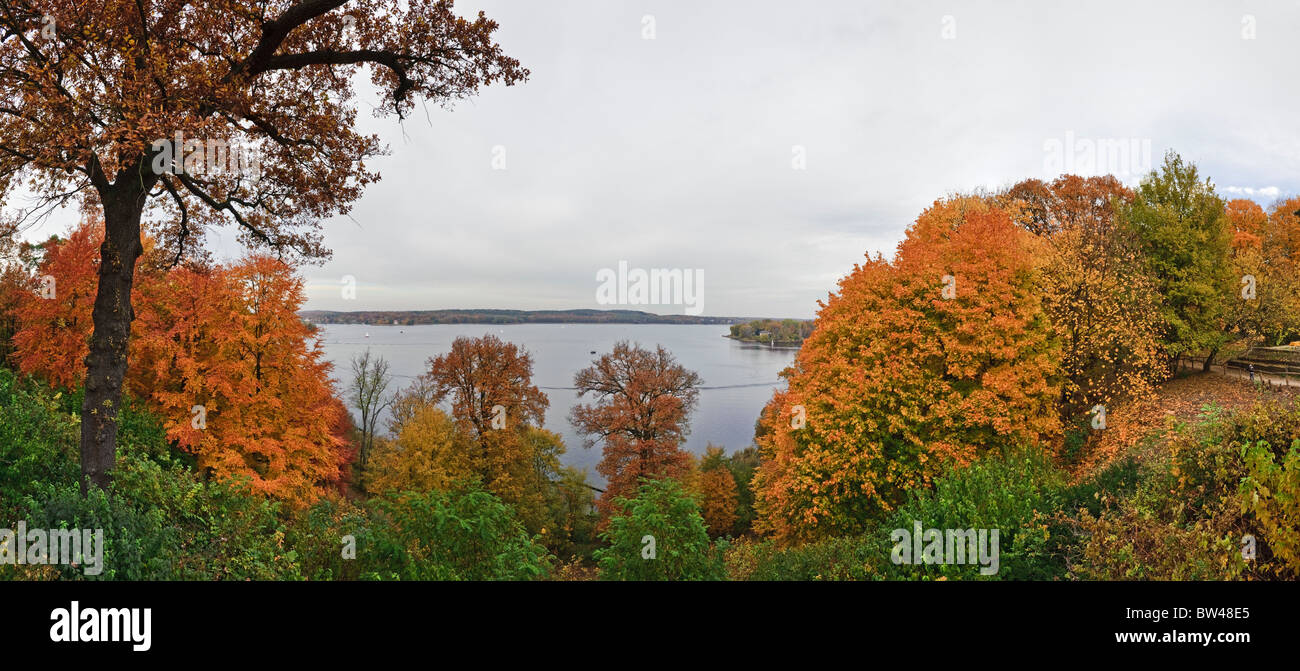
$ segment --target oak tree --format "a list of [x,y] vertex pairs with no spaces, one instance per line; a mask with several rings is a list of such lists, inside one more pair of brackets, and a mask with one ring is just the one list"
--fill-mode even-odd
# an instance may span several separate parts
[[575,405],[570,414],[570,422],[585,438],[585,447],[603,444],[603,456],[596,470],[607,479],[606,489],[598,504],[604,518],[610,515],[620,497],[634,497],[642,478],[681,477],[687,469],[687,455],[680,447],[689,430],[689,418],[698,400],[698,390],[702,382],[698,374],[685,368],[661,345],[652,350],[623,341],[616,344],[612,352],[600,356],[592,366],[575,373],[574,382],[579,398],[591,393],[595,402]]
[[458,337],[448,352],[429,360],[429,370],[420,378],[418,390],[433,404],[448,403],[456,425],[469,439],[473,452],[472,463],[484,486],[507,503],[516,504],[527,490],[527,483],[534,480],[534,448],[540,444],[529,440],[528,429],[542,426],[549,400],[532,382],[532,357],[527,351],[492,334],[488,334],[478,338]]
[[175,262],[197,254],[207,228],[235,224],[247,244],[290,261],[325,258],[318,222],[347,210],[379,175],[366,162],[385,151],[377,137],[358,132],[354,73],[364,68],[385,95],[377,113],[402,117],[422,100],[447,106],[496,81],[508,85],[524,80],[529,73],[492,41],[497,24],[482,14],[467,19],[454,13],[451,0],[99,0],[12,0],[0,6],[0,198],[7,204],[20,189],[36,195],[40,204],[8,218],[25,222],[65,203],[75,203],[102,215],[103,227],[81,426],[82,486],[107,486],[114,459],[119,401],[127,367],[136,261],[142,253],[141,230],[151,226]]

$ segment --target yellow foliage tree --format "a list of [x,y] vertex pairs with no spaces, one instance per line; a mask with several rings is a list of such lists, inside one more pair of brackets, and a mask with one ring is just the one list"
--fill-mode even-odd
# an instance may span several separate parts
[[366,489],[377,496],[392,491],[414,491],[447,490],[457,481],[474,478],[470,441],[458,430],[453,420],[434,405],[426,404],[415,408],[403,423],[395,439],[379,439],[371,462],[366,471]]

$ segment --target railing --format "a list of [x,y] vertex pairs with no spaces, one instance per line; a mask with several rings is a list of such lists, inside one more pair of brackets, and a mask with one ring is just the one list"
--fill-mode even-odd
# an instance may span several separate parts
[[[1252,375],[1249,366],[1254,365],[1254,380],[1267,387],[1300,387],[1300,367],[1292,366],[1284,363],[1272,364],[1231,359],[1223,362],[1212,364],[1209,371],[1218,373],[1228,377],[1250,379]],[[1204,371],[1204,357],[1183,356],[1179,360],[1179,370]]]

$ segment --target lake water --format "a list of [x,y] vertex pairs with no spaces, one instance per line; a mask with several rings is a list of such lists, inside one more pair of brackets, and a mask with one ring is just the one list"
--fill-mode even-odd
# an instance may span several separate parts
[[[344,389],[350,377],[350,357],[367,349],[389,361],[395,388],[405,386],[428,369],[427,360],[447,352],[458,336],[478,337],[490,333],[527,350],[533,357],[533,381],[550,399],[544,427],[563,436],[568,450],[561,460],[567,465],[587,469],[591,483],[601,485],[595,466],[601,457],[599,445],[587,450],[567,419],[571,408],[580,401],[572,388],[574,374],[602,354],[610,352],[617,341],[628,340],[649,347],[664,345],[682,365],[700,374],[703,384],[685,448],[700,455],[709,442],[733,452],[751,445],[755,420],[775,389],[785,385],[778,374],[793,361],[795,349],[776,349],[738,342],[724,337],[730,330],[724,325],[536,324],[501,325],[467,324],[410,326],[321,325],[325,355],[334,365],[334,374]],[[380,430],[386,426],[386,418],[381,419]]]

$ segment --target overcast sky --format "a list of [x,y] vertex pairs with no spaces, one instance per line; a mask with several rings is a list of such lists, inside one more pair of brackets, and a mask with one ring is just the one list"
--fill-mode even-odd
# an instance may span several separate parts
[[[1068,139],[1148,143],[1153,164],[1171,147],[1199,165],[1227,196],[1249,195],[1263,203],[1300,191],[1300,2],[945,2],[567,1],[503,0],[456,3],[463,14],[483,9],[501,24],[499,42],[533,72],[522,86],[490,88],[454,109],[419,111],[403,124],[362,114],[363,123],[390,143],[393,154],[375,162],[384,177],[358,202],[351,217],[324,223],[334,260],[306,270],[310,309],[601,308],[596,302],[596,273],[626,260],[631,267],[703,269],[705,315],[811,317],[834,283],[869,251],[891,254],[906,228],[937,196],[1060,173],[1049,148]],[[234,229],[223,229],[211,241],[222,256],[235,255]],[[342,299],[342,277],[356,277],[357,299]],[[684,308],[666,304],[650,311],[681,314]]]

